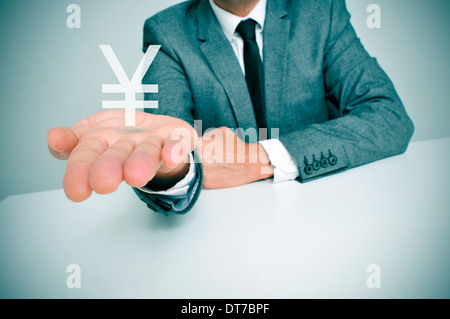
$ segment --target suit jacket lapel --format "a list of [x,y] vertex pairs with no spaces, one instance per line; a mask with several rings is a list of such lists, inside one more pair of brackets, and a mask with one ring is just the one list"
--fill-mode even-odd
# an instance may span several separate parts
[[283,91],[287,70],[287,47],[289,38],[290,26],[290,21],[285,18],[287,14],[285,6],[285,1],[279,0],[268,0],[267,5],[266,18],[263,33],[263,53],[264,65],[265,87],[266,113],[267,121],[269,128],[280,128],[282,124],[280,121],[280,116],[284,111]]
[[222,30],[207,0],[202,0],[199,4],[197,12],[198,30],[198,39],[202,42],[200,48],[206,60],[226,91],[229,100],[239,127],[245,129],[252,127],[256,128],[257,126],[253,108],[246,81],[231,45]]

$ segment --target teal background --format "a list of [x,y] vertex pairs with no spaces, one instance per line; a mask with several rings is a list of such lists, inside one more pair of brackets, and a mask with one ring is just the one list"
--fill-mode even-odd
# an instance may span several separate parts
[[[86,1],[56,1],[0,0],[0,59],[1,63],[0,82],[0,140],[2,148],[0,171],[0,200],[12,194],[27,193],[61,188],[65,164],[52,158],[47,149],[46,134],[49,129],[56,126],[69,126],[78,120],[101,110],[101,84],[116,83],[116,79],[97,45],[111,44],[128,75],[134,71],[141,57],[142,27],[146,18],[163,9],[181,1],[130,0]],[[416,127],[413,141],[417,141],[450,136],[450,112],[449,68],[450,44],[448,39],[450,4],[449,0],[417,0],[375,1],[381,7],[382,29],[370,29],[366,27],[367,6],[375,2],[366,0],[347,0],[348,9],[352,14],[352,22],[368,51],[375,56],[393,81]],[[68,29],[66,25],[66,8],[71,2],[81,6],[81,29]]]

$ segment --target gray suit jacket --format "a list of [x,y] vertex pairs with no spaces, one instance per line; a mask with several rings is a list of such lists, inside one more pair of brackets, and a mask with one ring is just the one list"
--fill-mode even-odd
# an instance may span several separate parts
[[[280,140],[297,162],[300,173],[298,182],[305,182],[383,158],[404,152],[415,129],[391,82],[374,58],[370,57],[355,34],[344,0],[268,0],[265,26],[263,32],[266,115],[269,128],[279,128]],[[161,50],[144,78],[144,83],[159,84],[159,95],[146,95],[146,99],[159,99],[159,109],[147,110],[152,113],[168,115],[180,118],[192,124],[194,120],[203,120],[202,129],[222,126],[247,129],[257,127],[252,105],[245,79],[238,61],[207,0],[197,0],[182,3],[157,14],[146,21],[144,29],[144,51],[150,44],[161,44]],[[160,209],[153,204],[158,201],[158,196],[150,195],[137,191],[139,197],[154,209],[167,214],[171,208]],[[184,212],[190,209],[195,202],[201,187],[197,187],[195,196]]]

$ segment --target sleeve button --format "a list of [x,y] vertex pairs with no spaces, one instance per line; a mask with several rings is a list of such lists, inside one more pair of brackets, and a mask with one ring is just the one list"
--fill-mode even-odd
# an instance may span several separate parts
[[320,169],[320,162],[316,160],[315,154],[314,156],[313,154],[313,160],[312,164],[314,171],[316,171]]
[[321,157],[320,164],[323,168],[327,168],[329,165],[328,161],[325,157],[323,153],[321,153]]
[[331,156],[328,160],[331,166],[335,166],[336,165],[338,161],[337,156],[336,158],[333,154],[333,156]]
[[311,175],[312,174],[314,169],[313,170],[313,166],[309,165],[305,167],[304,171],[307,175]]
[[329,154],[328,161],[331,166],[335,166],[336,165],[338,161],[337,157],[332,154],[331,150],[329,150]]
[[318,161],[314,161],[312,164],[313,169],[316,171],[320,169],[320,163]]

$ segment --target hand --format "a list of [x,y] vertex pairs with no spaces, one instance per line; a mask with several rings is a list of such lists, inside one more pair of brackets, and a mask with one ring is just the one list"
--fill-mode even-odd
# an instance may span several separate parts
[[58,159],[68,159],[63,185],[67,197],[73,201],[78,202],[86,200],[93,191],[103,195],[115,191],[124,179],[132,187],[143,187],[150,181],[156,185],[169,188],[186,175],[189,168],[188,158],[190,153],[195,147],[198,136],[194,129],[186,122],[172,117],[156,115],[136,111],[136,127],[125,127],[124,110],[110,110],[97,113],[76,123],[70,128],[61,127],[52,129],[48,132],[47,137],[50,152]]
[[199,140],[196,148],[202,160],[204,174],[203,183],[203,187],[209,189],[233,187],[272,177],[273,175],[273,168],[270,163],[268,156],[263,147],[258,143],[246,143],[239,138],[231,129],[223,127],[204,134]]

